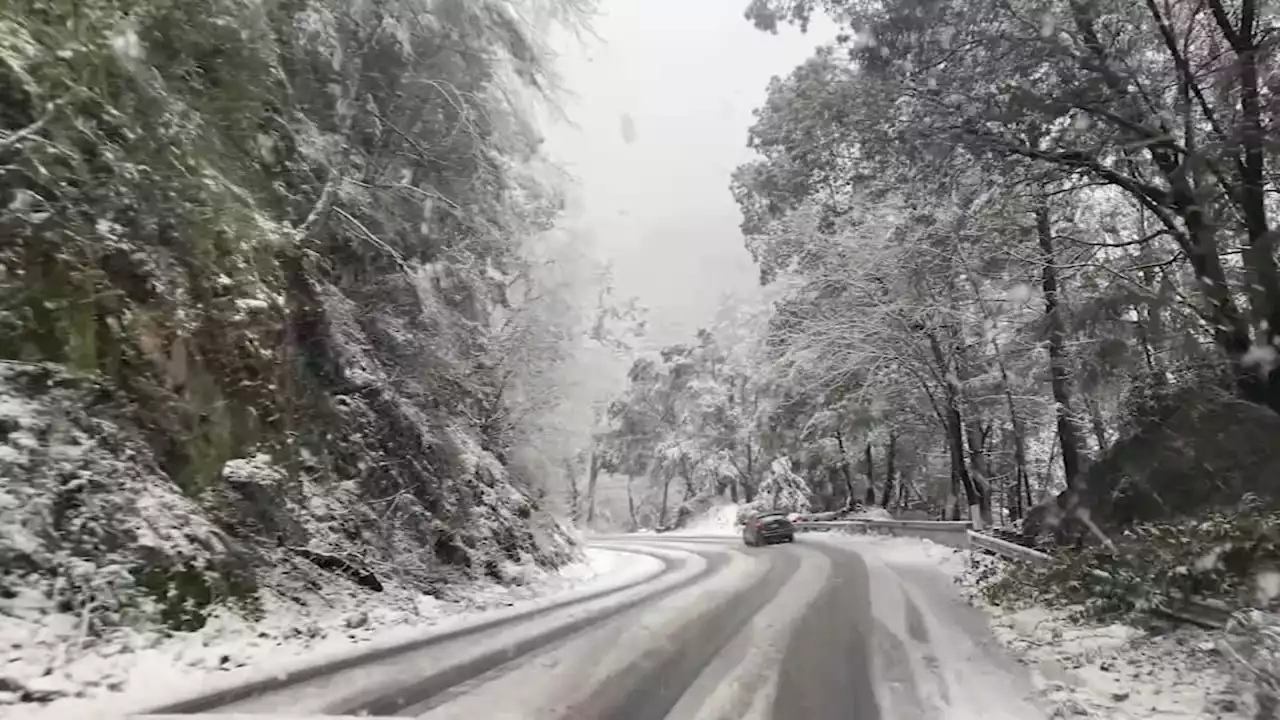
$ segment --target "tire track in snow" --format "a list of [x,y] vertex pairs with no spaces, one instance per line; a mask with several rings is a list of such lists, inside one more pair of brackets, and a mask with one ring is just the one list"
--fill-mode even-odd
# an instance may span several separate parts
[[[428,675],[408,685],[402,684],[391,691],[377,691],[375,699],[368,700],[370,693],[325,708],[326,714],[335,714],[414,717],[422,714],[436,696],[514,661],[523,661],[530,654],[555,644],[637,607],[646,606],[690,586],[695,586],[720,571],[727,560],[722,553],[684,552],[620,544],[619,549],[655,554],[676,560],[682,567],[631,593],[610,595],[601,608],[589,608],[564,622],[554,617],[551,623],[527,623],[505,631],[491,642],[478,643],[472,638],[461,654],[467,659],[448,665],[443,671]],[[484,649],[477,653],[474,648],[478,645]]]
[[[957,720],[990,716],[989,699],[1018,691],[1017,678],[989,653],[987,629],[970,608],[963,607],[945,575],[936,568],[881,555],[874,544],[801,537],[795,545],[748,549],[737,536],[665,536],[594,537],[593,546],[661,557],[665,571],[631,585],[450,634],[411,650],[292,685],[279,692],[218,708],[225,711],[419,716],[431,720],[764,720]],[[997,715],[1002,720],[1029,720],[1044,716],[1028,705],[1017,705],[1014,715]]]
[[719,608],[761,583],[771,568],[741,548],[720,542],[717,546],[662,543],[661,548],[721,556],[722,560],[715,573],[649,604],[628,611],[528,658],[521,658],[466,687],[460,687],[448,698],[443,695],[424,709],[429,720],[469,719],[478,717],[541,720],[556,718],[614,718],[618,699],[635,686],[647,671],[663,667],[672,653],[688,652],[689,640],[697,636],[699,625],[708,619],[707,607]]
[[596,717],[620,720],[663,720],[698,676],[753,617],[783,589],[799,568],[799,558],[795,553],[782,551],[769,562],[764,576],[757,582],[717,604],[710,604],[688,622],[672,644],[651,649],[640,657],[631,671],[602,686],[582,705],[570,708],[567,717]]
[[781,664],[777,693],[772,708],[773,718],[804,718],[808,720],[880,720],[881,714],[872,669],[872,645],[874,622],[869,591],[870,575],[867,566],[857,554],[838,551],[815,542],[812,547],[827,555],[836,570],[812,606],[804,613],[791,638]]
[[[672,720],[768,720],[777,690],[779,670],[797,624],[830,581],[834,568],[827,556],[800,542],[788,549],[801,558],[800,568],[786,585],[737,634],[711,664],[705,667],[668,716]],[[757,550],[761,557],[770,557],[761,550]]]
[[[815,538],[814,545],[827,547],[830,552],[860,558],[868,569],[871,619],[868,626],[874,628],[873,646],[889,651],[876,653],[872,676],[880,693],[881,717],[894,720],[968,720],[979,717],[994,720],[1032,720],[1047,717],[1031,698],[1035,694],[1029,672],[999,647],[981,610],[968,605],[957,593],[952,579],[929,560],[908,557],[872,539],[838,538]],[[851,720],[863,720],[856,713]]]

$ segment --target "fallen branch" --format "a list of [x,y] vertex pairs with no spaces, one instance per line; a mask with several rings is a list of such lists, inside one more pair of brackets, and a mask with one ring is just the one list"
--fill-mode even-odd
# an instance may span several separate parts
[[333,195],[339,178],[336,174],[332,174],[322,191],[315,205],[302,224],[296,228],[299,240],[304,242],[322,221],[324,216],[331,207]]
[[334,207],[333,210],[350,223],[364,236],[367,241],[387,254],[392,258],[406,275],[412,277],[412,273],[407,263],[399,253],[384,241],[379,238],[361,223],[340,207]]
[[7,150],[40,132],[45,127],[65,101],[59,101],[49,105],[42,116],[31,124],[23,128],[0,137],[0,152]]

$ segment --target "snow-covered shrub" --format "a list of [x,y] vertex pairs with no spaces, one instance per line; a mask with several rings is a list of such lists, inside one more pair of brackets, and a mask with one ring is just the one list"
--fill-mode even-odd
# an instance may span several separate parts
[[227,537],[159,468],[149,446],[127,422],[113,422],[112,415],[128,416],[128,407],[94,379],[72,376],[54,366],[0,362],[0,499],[0,595],[14,597],[34,589],[56,611],[84,613],[89,633],[100,624],[118,624],[131,615],[146,616],[183,628],[202,624],[204,608],[222,598],[250,602],[254,583]]
[[1115,538],[1115,550],[1096,545],[1077,548],[1058,548],[1051,563],[1006,575],[986,588],[993,601],[1002,597],[1031,595],[1048,603],[1082,605],[1090,613],[1103,616],[1143,613],[1154,609],[1178,607],[1187,597],[1213,598],[1234,607],[1274,608],[1280,597],[1280,518],[1280,513],[1247,503],[1235,512],[1214,512],[1197,519],[1138,525]]
[[789,458],[781,457],[773,461],[757,489],[756,495],[751,502],[742,504],[738,510],[739,524],[751,516],[763,512],[806,513],[810,508],[810,490],[804,479],[793,471]]

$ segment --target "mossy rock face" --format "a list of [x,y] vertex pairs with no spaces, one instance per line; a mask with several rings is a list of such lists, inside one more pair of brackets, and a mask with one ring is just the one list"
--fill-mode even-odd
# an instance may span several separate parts
[[[427,587],[447,573],[480,575],[488,558],[520,556],[555,565],[571,556],[572,541],[505,471],[512,435],[502,423],[475,424],[476,411],[500,417],[503,378],[489,321],[521,261],[517,238],[534,237],[555,210],[508,167],[536,149],[517,122],[474,123],[465,141],[455,131],[466,118],[487,118],[500,55],[525,57],[529,46],[501,0],[456,3],[448,16],[404,34],[416,15],[400,4],[191,2],[22,0],[0,16],[0,135],[8,136],[39,121],[30,138],[6,148],[0,181],[0,520],[21,542],[0,534],[0,588],[16,573],[60,580],[84,573],[58,591],[69,604],[97,572],[110,568],[157,604],[167,625],[196,628],[219,603],[251,603],[254,577],[271,584],[297,568],[272,566],[282,546],[351,558],[350,566],[395,567],[397,582]],[[445,203],[405,200],[339,180],[349,169],[382,167]],[[250,483],[228,476],[227,467],[262,456],[277,469]],[[369,56],[355,57],[347,25],[370,28]],[[448,94],[402,82],[421,76],[441,77]],[[345,93],[364,99],[353,114]],[[475,52],[465,61],[445,44]]]
[[1117,442],[1087,471],[1086,482],[1095,519],[1105,526],[1117,527],[1203,513],[1211,508],[1234,507],[1249,493],[1266,498],[1280,497],[1280,417],[1266,408],[1241,401],[1213,389],[1186,387],[1173,391],[1159,403],[1153,417],[1137,425],[1135,432]]

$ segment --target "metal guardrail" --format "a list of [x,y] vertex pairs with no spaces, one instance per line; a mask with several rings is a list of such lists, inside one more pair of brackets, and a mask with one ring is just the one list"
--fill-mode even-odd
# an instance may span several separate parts
[[970,547],[981,549],[1011,559],[1021,560],[1035,564],[1045,564],[1053,558],[1049,555],[1034,549],[1026,547],[986,534],[969,530],[967,534]]
[[908,520],[854,519],[834,521],[799,521],[795,523],[796,529],[802,532],[840,532],[850,534],[876,534],[919,538],[945,545],[965,549],[969,547],[968,534],[972,525],[967,521],[930,521]]

